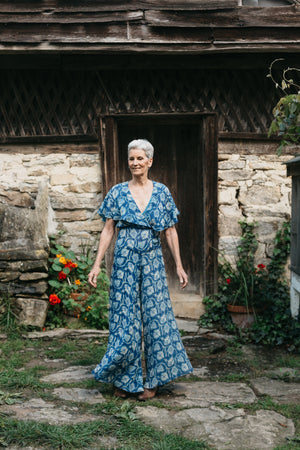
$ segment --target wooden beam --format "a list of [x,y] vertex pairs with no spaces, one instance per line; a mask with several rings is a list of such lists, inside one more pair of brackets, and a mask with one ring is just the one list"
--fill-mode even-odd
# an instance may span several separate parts
[[295,6],[289,6],[287,7],[272,7],[268,8],[256,7],[244,7],[228,11],[204,11],[200,12],[196,11],[157,11],[153,10],[145,11],[145,19],[147,24],[153,27],[172,27],[195,28],[209,27],[214,28],[221,28],[274,27],[299,27],[300,21],[300,8]]
[[10,43],[17,44],[31,43],[34,47],[42,43],[64,45],[71,44],[88,45],[92,46],[96,44],[125,44],[129,45],[146,44],[154,49],[157,44],[171,44],[175,49],[177,45],[215,44],[238,44],[242,47],[253,44],[268,44],[281,43],[300,44],[300,27],[296,28],[268,28],[268,32],[263,28],[218,28],[212,29],[208,28],[169,28],[163,29],[156,27],[150,27],[133,24],[129,25],[124,23],[115,24],[86,24],[78,26],[71,24],[50,24],[46,27],[42,24],[22,24],[17,26],[13,25],[9,27],[0,24],[0,41],[2,45]]
[[125,22],[138,21],[144,19],[144,12],[140,10],[136,11],[110,12],[76,12],[71,14],[66,12],[54,12],[50,14],[38,13],[31,13],[5,14],[0,12],[0,23],[6,25],[28,24],[51,24],[55,23],[60,24],[65,24],[98,23],[106,23]]
[[143,1],[133,0],[74,0],[71,2],[68,0],[54,0],[30,1],[26,2],[21,0],[2,0],[0,6],[0,12],[20,13],[29,12],[42,12],[48,14],[61,11],[74,12],[83,12],[88,11],[92,12],[107,11],[125,11],[153,9],[166,10],[204,10],[231,9],[238,6],[238,0],[190,0],[186,1],[182,0],[147,0]]

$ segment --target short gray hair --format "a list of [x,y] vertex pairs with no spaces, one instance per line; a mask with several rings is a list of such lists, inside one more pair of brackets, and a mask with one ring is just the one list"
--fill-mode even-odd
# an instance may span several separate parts
[[153,159],[154,149],[152,145],[148,140],[144,139],[135,139],[128,144],[128,157],[129,155],[130,150],[135,149],[139,149],[144,150],[146,155],[148,159]]

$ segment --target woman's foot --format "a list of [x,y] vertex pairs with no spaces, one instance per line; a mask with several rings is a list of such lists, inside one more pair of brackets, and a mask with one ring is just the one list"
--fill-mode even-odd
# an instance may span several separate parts
[[143,393],[138,396],[138,400],[145,401],[154,398],[157,392],[157,387],[150,389],[145,388]]
[[123,399],[127,398],[128,394],[129,393],[124,390],[119,388],[116,388],[115,386],[114,391],[114,396],[118,397],[119,398],[123,398]]

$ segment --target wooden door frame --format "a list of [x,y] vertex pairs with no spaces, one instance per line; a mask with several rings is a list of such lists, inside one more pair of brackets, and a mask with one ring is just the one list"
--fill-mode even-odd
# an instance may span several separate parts
[[[178,120],[188,119],[192,122],[197,123],[201,126],[201,136],[203,136],[201,143],[202,188],[203,196],[201,208],[203,215],[202,225],[199,231],[202,236],[203,247],[199,256],[201,258],[203,270],[200,276],[200,290],[199,294],[203,296],[217,292],[218,262],[218,155],[218,125],[217,114],[213,113],[171,113],[167,114],[163,113],[132,113],[128,114],[110,114],[99,116],[99,138],[100,156],[102,176],[103,197],[107,193],[112,186],[118,183],[119,163],[118,132],[118,121],[126,122],[149,119],[171,122],[173,119]],[[107,179],[106,174],[109,174],[109,180]]]

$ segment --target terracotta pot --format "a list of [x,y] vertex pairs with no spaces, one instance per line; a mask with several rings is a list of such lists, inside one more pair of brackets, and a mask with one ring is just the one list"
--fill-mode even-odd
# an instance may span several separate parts
[[233,323],[242,329],[249,328],[255,321],[255,317],[256,319],[255,313],[253,309],[245,306],[239,305],[235,305],[227,304],[227,310],[230,312]]

